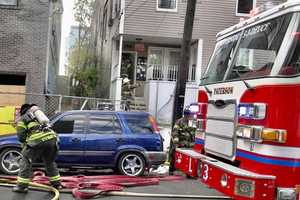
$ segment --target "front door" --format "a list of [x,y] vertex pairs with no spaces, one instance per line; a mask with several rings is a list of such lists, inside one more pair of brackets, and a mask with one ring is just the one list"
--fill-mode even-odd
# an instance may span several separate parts
[[140,86],[136,88],[135,92],[135,96],[138,97],[144,97],[144,87],[146,79],[147,60],[147,58],[143,56],[138,56],[137,60],[136,71],[136,83]]
[[81,114],[70,114],[63,116],[54,122],[53,128],[59,136],[60,141],[58,159],[57,157],[57,162],[62,163],[71,163],[78,164],[83,162],[84,151],[85,147],[85,142],[87,123],[87,119],[86,114]]

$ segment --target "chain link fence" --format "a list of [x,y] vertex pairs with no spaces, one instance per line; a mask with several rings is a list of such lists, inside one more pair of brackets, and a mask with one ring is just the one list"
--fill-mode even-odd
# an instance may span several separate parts
[[69,96],[49,94],[24,93],[0,92],[0,107],[10,106],[14,106],[16,107],[20,106],[25,103],[32,104],[36,104],[43,109],[46,114],[50,117],[54,115],[59,112],[62,112],[70,110],[125,110],[126,105],[126,101],[118,101],[110,99],[106,99],[85,97]]

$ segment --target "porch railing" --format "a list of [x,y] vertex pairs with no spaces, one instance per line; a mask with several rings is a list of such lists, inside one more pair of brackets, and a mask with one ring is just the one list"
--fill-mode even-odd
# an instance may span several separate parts
[[[177,81],[178,71],[179,66],[177,65],[168,65],[154,64],[152,65],[148,65],[146,78],[148,79],[146,80],[154,80],[173,81]],[[192,65],[194,66],[190,67],[188,79],[189,82],[194,82],[195,80],[196,70],[196,66]]]

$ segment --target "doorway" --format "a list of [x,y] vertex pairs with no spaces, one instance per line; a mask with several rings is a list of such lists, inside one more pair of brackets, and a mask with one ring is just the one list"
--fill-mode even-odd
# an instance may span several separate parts
[[122,53],[121,70],[121,74],[120,74],[122,78],[123,78],[127,77],[130,81],[131,84],[134,84],[135,82],[135,68],[137,60],[137,53],[135,52],[126,51]]
[[130,81],[131,84],[136,84],[140,86],[136,88],[135,88],[133,92],[134,96],[137,97],[143,98],[144,96],[144,87],[146,79],[147,59],[147,57],[139,55],[139,57],[137,51],[125,51],[122,53],[121,72],[121,76],[122,78],[127,77]]

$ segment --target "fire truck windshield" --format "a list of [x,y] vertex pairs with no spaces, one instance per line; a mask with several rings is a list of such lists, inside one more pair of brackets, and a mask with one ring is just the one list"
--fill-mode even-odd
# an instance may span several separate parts
[[233,80],[238,80],[248,78],[253,78],[262,77],[270,75],[273,65],[285,35],[291,19],[292,14],[287,14],[250,27],[223,39],[217,43],[214,53],[208,67],[205,77],[202,81],[202,84],[206,84],[219,82]]

